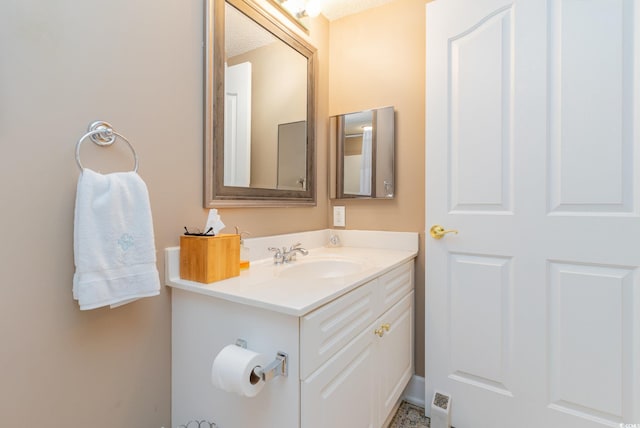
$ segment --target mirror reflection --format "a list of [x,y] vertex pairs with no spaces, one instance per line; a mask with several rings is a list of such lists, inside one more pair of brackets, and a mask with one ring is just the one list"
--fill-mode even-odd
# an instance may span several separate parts
[[277,19],[265,11],[260,4],[251,0],[208,0],[206,61],[207,67],[205,133],[205,207],[228,206],[279,206],[315,204],[314,171],[314,67],[315,49]]
[[331,119],[332,148],[335,147],[336,159],[331,163],[335,170],[335,177],[332,181],[332,198],[394,198],[394,111],[393,106],[375,109],[334,116]]
[[254,22],[234,7],[227,4],[225,10],[225,54],[225,84],[224,185],[272,189],[304,190],[306,183],[306,157],[307,59],[268,31]]

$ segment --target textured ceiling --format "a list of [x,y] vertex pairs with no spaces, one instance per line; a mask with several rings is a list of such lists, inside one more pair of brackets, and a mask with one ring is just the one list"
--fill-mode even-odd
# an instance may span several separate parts
[[[225,10],[226,12],[225,20],[227,24],[227,29],[225,41],[227,57],[231,58],[235,56],[271,43],[275,42],[277,39],[267,31],[258,26],[242,13],[233,7],[226,4]],[[394,0],[320,0],[322,13],[328,20],[334,20],[385,4]]]
[[324,16],[331,21],[369,9],[391,2],[392,0],[321,0],[321,9]]
[[227,57],[231,58],[244,53],[275,42],[279,39],[258,25],[234,7],[226,3],[225,10],[225,18],[227,30],[225,40],[225,48]]

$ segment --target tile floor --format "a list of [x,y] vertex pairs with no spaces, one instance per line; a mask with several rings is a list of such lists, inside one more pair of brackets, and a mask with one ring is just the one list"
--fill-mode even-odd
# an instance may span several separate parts
[[403,401],[397,411],[388,428],[430,428],[429,420],[425,415],[423,408],[411,404],[405,401]]
[[[413,405],[403,400],[397,411],[388,427],[389,428],[430,428],[429,420],[424,413],[424,409],[418,406]],[[219,427],[215,423],[203,420],[201,421],[194,420],[177,427],[179,428],[215,428]]]

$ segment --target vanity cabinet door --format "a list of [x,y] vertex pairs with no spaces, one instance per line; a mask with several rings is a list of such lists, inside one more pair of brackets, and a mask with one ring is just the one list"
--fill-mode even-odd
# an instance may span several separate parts
[[377,328],[381,328],[382,324],[389,327],[382,337],[375,336],[377,340],[378,368],[377,372],[378,384],[378,400],[377,398],[380,424],[387,419],[404,390],[414,371],[413,351],[414,301],[414,295],[413,290],[379,318]]
[[376,356],[377,337],[373,332],[373,323],[346,346],[339,351],[309,377],[301,382],[301,428],[308,428],[347,427],[370,428],[377,428],[377,371]]

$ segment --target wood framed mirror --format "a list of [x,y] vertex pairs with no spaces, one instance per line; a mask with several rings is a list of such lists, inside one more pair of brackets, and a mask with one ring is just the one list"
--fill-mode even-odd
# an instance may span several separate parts
[[204,198],[204,207],[281,206],[316,205],[315,172],[315,48],[252,0],[207,0],[205,46],[205,61]]

